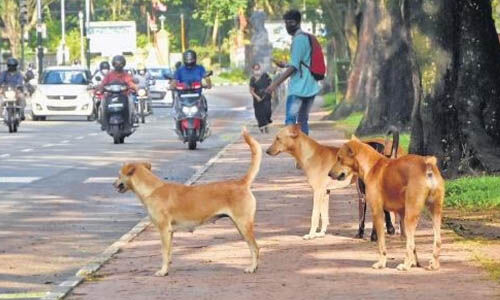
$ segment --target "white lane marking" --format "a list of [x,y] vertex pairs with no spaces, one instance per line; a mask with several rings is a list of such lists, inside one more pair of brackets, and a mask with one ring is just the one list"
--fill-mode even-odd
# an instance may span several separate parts
[[64,140],[60,143],[69,143],[69,140]]
[[116,177],[88,177],[84,182],[85,184],[92,183],[113,183],[116,179]]
[[46,144],[42,145],[42,147],[47,148],[48,147],[52,147],[56,145],[54,144],[48,143],[50,144]]
[[22,152],[31,152],[35,149],[27,148],[29,149],[24,149],[20,151]]
[[0,158],[6,158],[10,157],[10,154],[2,154],[1,156],[0,154]]
[[91,136],[96,136],[99,134],[97,133],[91,133],[87,135]]
[[40,177],[0,177],[0,183],[30,183],[36,180],[40,179]]
[[84,139],[84,136],[80,136],[75,138],[76,140],[80,140]]

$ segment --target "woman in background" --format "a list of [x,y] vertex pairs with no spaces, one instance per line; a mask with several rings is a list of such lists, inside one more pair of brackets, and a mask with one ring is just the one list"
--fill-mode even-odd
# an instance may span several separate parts
[[260,65],[257,63],[252,66],[252,76],[250,82],[250,92],[253,97],[253,103],[255,115],[261,133],[268,133],[268,125],[272,123],[271,116],[272,112],[271,107],[271,95],[265,92],[266,88],[271,84],[272,80],[266,72],[262,72]]

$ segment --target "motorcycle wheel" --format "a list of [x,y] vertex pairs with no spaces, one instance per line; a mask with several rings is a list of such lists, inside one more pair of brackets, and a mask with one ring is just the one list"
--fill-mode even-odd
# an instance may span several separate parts
[[120,144],[121,140],[121,137],[117,135],[113,136],[114,145],[115,144]]
[[141,121],[144,125],[145,122],[145,102],[142,100],[140,100],[140,107]]
[[14,131],[13,124],[11,123],[8,124],[9,132],[9,133],[13,133]]
[[120,138],[120,144],[123,144],[125,140],[125,137],[124,136]]
[[197,143],[196,132],[192,129],[188,131],[188,146],[189,150],[195,150],[197,146]]

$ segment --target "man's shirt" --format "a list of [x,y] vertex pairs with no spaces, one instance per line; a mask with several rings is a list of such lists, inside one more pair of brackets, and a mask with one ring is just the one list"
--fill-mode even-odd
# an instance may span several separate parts
[[130,89],[138,90],[134,82],[133,81],[133,77],[125,71],[123,72],[110,71],[101,82],[100,89],[102,90],[105,85],[112,83],[116,81],[119,82],[123,82],[127,84]]
[[4,85],[5,84],[13,87],[22,86],[23,84],[23,75],[19,72],[11,72],[5,71],[0,74],[0,85]]
[[194,67],[190,68],[183,66],[176,71],[174,75],[175,79],[179,82],[184,83],[190,85],[194,82],[199,82],[201,83],[206,73],[205,69],[203,66],[199,65],[195,65]]
[[303,32],[300,30],[293,36],[291,48],[291,58],[290,65],[295,67],[296,71],[290,78],[288,92],[287,94],[302,97],[312,97],[319,93],[320,89],[319,85],[312,75],[308,67],[304,66],[303,63],[310,67],[311,61],[311,47],[309,37]]

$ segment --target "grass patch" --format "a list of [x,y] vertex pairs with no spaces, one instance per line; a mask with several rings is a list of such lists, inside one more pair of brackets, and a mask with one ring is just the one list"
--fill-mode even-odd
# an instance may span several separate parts
[[500,176],[482,176],[480,177],[465,177],[453,180],[446,181],[446,198],[445,205],[448,207],[474,211],[488,209],[500,209]]
[[490,258],[488,258],[482,255],[476,254],[474,258],[488,273],[491,279],[495,281],[500,281],[500,262]]
[[324,95],[323,96],[324,103],[323,103],[322,107],[327,109],[329,110],[333,110],[337,104],[337,99],[339,103],[340,102],[341,102],[343,98],[343,94],[339,92],[337,93],[337,97],[335,97],[335,93],[333,92],[331,92]]

